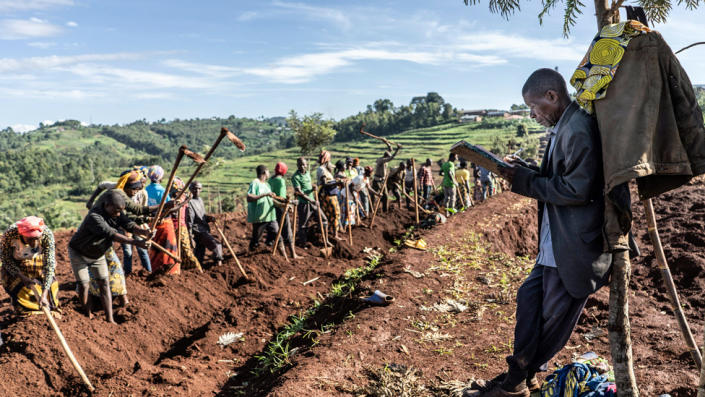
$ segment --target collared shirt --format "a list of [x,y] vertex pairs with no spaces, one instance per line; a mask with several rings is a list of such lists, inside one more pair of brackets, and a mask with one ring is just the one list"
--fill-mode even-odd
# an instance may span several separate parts
[[418,177],[421,185],[424,186],[428,186],[433,185],[433,177],[431,167],[423,166],[419,169]]
[[[539,252],[536,261],[537,264],[549,267],[557,267],[554,254],[547,205],[544,203],[544,207],[542,219]],[[565,110],[556,125],[551,129],[549,130],[550,144],[548,148],[548,154],[546,158],[547,163],[551,161],[553,151],[555,147],[557,135],[556,135],[560,128]]]

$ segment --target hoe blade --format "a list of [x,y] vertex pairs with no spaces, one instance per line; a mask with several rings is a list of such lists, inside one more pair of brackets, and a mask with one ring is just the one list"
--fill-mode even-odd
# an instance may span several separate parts
[[246,145],[234,134],[230,131],[227,128],[223,127],[221,132],[225,132],[227,138],[237,147],[242,151],[246,150]]
[[202,164],[206,162],[202,156],[190,150],[186,149],[184,151],[184,155],[185,155],[190,158],[195,162],[199,164]]

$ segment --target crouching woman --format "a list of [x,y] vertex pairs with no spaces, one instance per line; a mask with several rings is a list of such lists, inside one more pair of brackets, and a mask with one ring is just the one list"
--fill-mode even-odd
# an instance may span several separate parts
[[22,315],[40,310],[33,286],[37,286],[37,290],[41,295],[39,300],[40,304],[53,310],[58,307],[58,284],[55,278],[55,243],[52,231],[45,225],[43,220],[35,216],[29,216],[18,221],[7,228],[0,244],[2,259],[2,269],[1,273],[2,285],[11,298],[11,302],[16,312]]

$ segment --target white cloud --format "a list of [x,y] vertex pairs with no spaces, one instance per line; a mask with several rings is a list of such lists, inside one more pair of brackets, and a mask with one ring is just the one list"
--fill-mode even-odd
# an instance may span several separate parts
[[114,84],[122,87],[129,86],[144,88],[157,88],[161,89],[166,88],[201,89],[212,88],[218,86],[218,83],[206,78],[156,72],[145,71],[133,69],[119,68],[107,65],[91,64],[77,64],[67,68],[66,70],[81,77],[86,81],[102,85],[107,84]]
[[35,130],[39,127],[37,125],[25,124],[14,124],[9,127],[14,131],[18,133],[23,133]]
[[561,39],[547,40],[507,34],[496,32],[479,32],[460,36],[453,45],[457,49],[467,50],[477,52],[487,52],[507,57],[533,59],[552,61],[573,61],[582,59],[587,48],[577,45],[570,40]]
[[239,21],[243,22],[252,20],[257,18],[261,15],[257,12],[253,11],[246,11],[241,14],[237,19]]
[[112,61],[135,60],[147,55],[143,53],[113,53],[111,54],[89,54],[70,56],[54,56],[22,58],[0,58],[0,73],[19,72],[33,72],[58,68],[73,64],[88,62],[103,62]]
[[284,10],[303,15],[310,19],[325,20],[335,24],[342,29],[348,29],[353,26],[349,18],[343,11],[331,8],[313,6],[302,3],[285,2],[279,1],[273,1],[274,6]]
[[440,48],[436,51],[402,51],[398,49],[372,48],[356,48],[347,50],[298,55],[281,59],[266,67],[249,68],[242,70],[246,73],[258,76],[275,82],[292,84],[309,82],[318,75],[330,73],[337,69],[350,65],[355,61],[401,61],[419,64],[432,65],[446,64],[452,62],[458,62],[469,63],[473,66],[491,66],[508,62],[499,56],[468,53],[462,49]]
[[58,34],[62,31],[61,27],[52,24],[47,21],[36,18],[31,18],[26,20],[22,19],[10,19],[0,20],[0,39],[9,40],[14,40],[45,37],[54,36]]
[[73,0],[0,0],[0,11],[19,11],[38,10],[42,10],[58,6],[70,6],[74,5]]
[[78,25],[77,23],[73,21],[70,21],[66,23],[66,26],[71,27],[77,27]]
[[32,47],[43,49],[47,49],[56,46],[56,43],[52,42],[31,42],[26,45],[28,45]]
[[214,77],[223,78],[230,77],[242,73],[242,69],[234,67],[226,66],[197,63],[176,59],[169,59],[162,62],[165,66],[192,73],[206,75]]

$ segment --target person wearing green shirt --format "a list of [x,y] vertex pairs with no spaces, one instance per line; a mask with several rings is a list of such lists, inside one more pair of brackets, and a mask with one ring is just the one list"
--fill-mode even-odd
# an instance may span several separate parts
[[457,159],[457,155],[452,152],[449,156],[448,161],[442,165],[441,169],[443,174],[442,186],[444,191],[444,206],[446,209],[446,216],[450,215],[448,208],[454,209],[455,205],[457,186],[455,175],[455,166],[454,164]]
[[[249,246],[250,251],[256,250],[263,233],[266,232],[265,244],[269,245],[273,244],[277,234],[279,226],[276,217],[273,198],[276,195],[271,191],[270,186],[267,182],[269,175],[267,167],[263,165],[258,165],[256,169],[257,178],[252,181],[248,189],[247,196],[248,209],[247,222],[253,224],[252,234]],[[279,244],[280,253],[285,256],[283,244]]]
[[[292,232],[291,221],[288,212],[290,207],[287,206],[283,207],[275,207],[276,219],[279,220],[283,219],[283,223],[281,236],[284,245],[290,247],[292,258],[297,259],[300,257],[296,254],[294,247],[294,242],[292,238]],[[282,162],[278,162],[275,166],[275,175],[269,179],[268,183],[269,183],[271,190],[276,196],[282,198],[286,197],[286,181],[284,177],[289,169],[286,164]]]
[[321,216],[324,230],[327,226],[327,217],[316,205],[312,183],[307,161],[305,157],[301,157],[297,159],[297,170],[291,178],[292,186],[294,190],[294,196],[298,198],[298,223],[297,244],[304,245],[308,238],[309,227],[308,226],[310,220],[314,217],[315,211],[319,211]]

